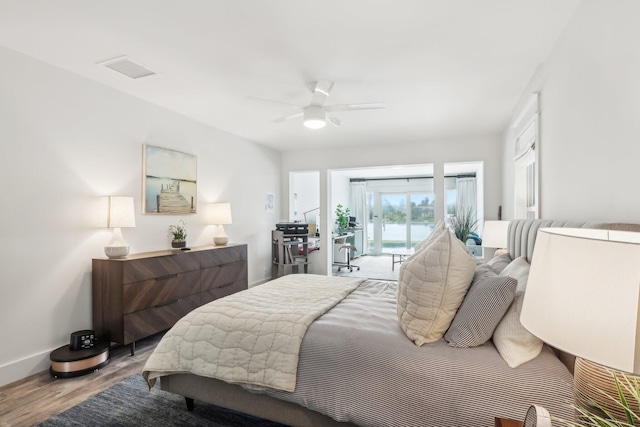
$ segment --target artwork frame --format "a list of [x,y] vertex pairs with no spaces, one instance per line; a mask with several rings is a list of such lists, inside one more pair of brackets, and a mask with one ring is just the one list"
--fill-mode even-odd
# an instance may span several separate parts
[[193,214],[197,213],[197,156],[175,150],[147,144],[143,144],[143,160],[142,213],[152,215],[174,215]]

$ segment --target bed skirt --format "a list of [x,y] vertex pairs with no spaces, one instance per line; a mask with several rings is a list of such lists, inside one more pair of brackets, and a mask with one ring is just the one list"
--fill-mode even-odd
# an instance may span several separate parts
[[252,393],[235,384],[230,384],[220,380],[189,374],[175,374],[160,378],[160,389],[191,398],[197,401],[206,402],[222,407],[269,420],[296,427],[357,427],[351,423],[339,422],[325,415],[290,402],[274,398],[264,394],[258,394]]

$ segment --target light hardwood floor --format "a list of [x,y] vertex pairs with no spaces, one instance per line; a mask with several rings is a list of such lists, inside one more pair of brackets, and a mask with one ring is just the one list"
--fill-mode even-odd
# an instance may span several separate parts
[[130,356],[129,346],[121,346],[112,348],[110,356],[110,363],[99,371],[75,378],[58,379],[54,378],[46,371],[31,376],[7,385],[0,387],[0,426],[31,426],[36,425],[59,413],[63,412],[90,397],[116,384],[126,378],[142,371],[143,366],[162,336],[162,333],[137,342],[135,356]]

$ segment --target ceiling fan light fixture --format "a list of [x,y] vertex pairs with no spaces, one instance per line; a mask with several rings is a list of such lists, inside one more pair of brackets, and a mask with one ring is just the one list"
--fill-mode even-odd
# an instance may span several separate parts
[[304,108],[304,126],[311,129],[318,129],[323,128],[326,124],[326,113],[324,108],[320,106],[311,105]]

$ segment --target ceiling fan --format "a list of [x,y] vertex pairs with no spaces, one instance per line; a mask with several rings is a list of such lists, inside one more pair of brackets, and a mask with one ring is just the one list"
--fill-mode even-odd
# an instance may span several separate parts
[[333,81],[321,80],[323,81],[313,82],[307,85],[312,93],[311,101],[309,105],[304,106],[286,103],[278,101],[253,97],[249,98],[292,106],[299,110],[295,113],[273,120],[276,123],[298,118],[303,116],[304,124],[307,128],[316,129],[324,127],[327,121],[338,128],[344,124],[341,120],[330,114],[336,111],[345,111],[375,109],[381,109],[386,108],[386,103],[382,102],[370,103],[327,105],[325,103],[334,85]]

